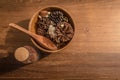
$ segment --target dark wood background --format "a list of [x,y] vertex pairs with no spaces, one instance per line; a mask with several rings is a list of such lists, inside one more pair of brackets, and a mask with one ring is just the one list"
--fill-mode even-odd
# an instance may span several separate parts
[[[3,79],[17,79],[21,78],[22,80],[25,79],[32,79],[39,78],[39,80],[45,79],[50,80],[59,80],[70,79],[75,80],[73,79],[80,80],[119,80],[120,78],[120,0],[0,0],[0,78]],[[37,10],[47,6],[57,6],[65,9],[72,17],[74,19],[75,25],[76,30],[74,38],[70,46],[65,49],[64,50],[54,54],[50,54],[39,51],[41,58],[39,61],[33,64],[26,65],[16,62],[13,56],[15,49],[22,46],[29,45],[35,47],[30,40],[29,36],[15,29],[9,27],[8,24],[11,22],[17,23],[27,29],[29,21],[32,16]]]

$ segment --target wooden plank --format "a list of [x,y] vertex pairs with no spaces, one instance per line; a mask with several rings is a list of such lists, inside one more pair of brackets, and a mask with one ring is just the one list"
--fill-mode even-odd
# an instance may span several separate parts
[[[57,80],[61,80],[65,79],[67,80],[71,79],[86,80],[119,80],[120,78],[119,76],[120,72],[120,62],[119,64],[120,58],[120,48],[119,50],[120,44],[120,10],[119,12],[120,6],[120,1],[118,0],[85,0],[27,0],[29,1],[23,0],[12,0],[14,1],[6,0],[2,0],[0,3],[0,55],[0,78],[3,79],[8,79],[6,78],[13,79],[35,79],[39,78],[40,79],[53,80],[53,79]],[[25,65],[16,62],[12,55],[14,54],[14,50],[19,47],[22,46],[27,45],[31,45],[35,47],[30,40],[29,36],[28,36],[21,32],[14,29],[9,28],[8,23],[13,22],[18,24],[22,26],[27,29],[29,22],[30,19],[34,13],[35,12],[39,9],[44,7],[46,6],[58,6],[64,8],[72,17],[74,19],[75,25],[76,30],[74,38],[69,46],[65,49],[59,52],[54,54],[50,54],[44,53],[40,51],[40,53],[42,57],[39,61],[33,64]],[[7,54],[11,57],[3,58],[1,57],[6,57]]]

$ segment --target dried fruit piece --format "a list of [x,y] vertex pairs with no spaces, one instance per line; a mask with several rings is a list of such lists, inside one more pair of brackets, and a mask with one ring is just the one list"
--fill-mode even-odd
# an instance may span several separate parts
[[36,23],[36,32],[37,34],[45,36],[47,34],[47,30],[48,30],[50,23],[51,25],[51,20],[50,19],[45,17],[41,17],[40,19],[39,17]]
[[55,27],[52,25],[50,25],[48,31],[49,36],[50,34],[50,38],[54,38],[56,36],[55,31]]
[[37,28],[36,31],[37,34],[40,35],[44,36],[46,33],[46,31],[40,28]]
[[48,28],[51,23],[50,19],[45,17],[41,17],[43,18],[38,18],[36,25],[38,27],[42,29],[48,29]]
[[56,29],[56,33],[57,37],[56,37],[55,41],[58,43],[62,42],[63,43],[71,40],[73,36],[73,29],[71,25],[69,23],[65,22],[60,22],[59,24],[58,22]]
[[38,14],[41,15],[43,17],[48,17],[50,13],[51,12],[46,11],[42,11]]
[[55,11],[51,12],[51,14],[49,16],[49,18],[57,24],[57,23],[62,22],[63,18],[63,13],[60,11]]
[[64,16],[63,21],[68,22],[68,18]]

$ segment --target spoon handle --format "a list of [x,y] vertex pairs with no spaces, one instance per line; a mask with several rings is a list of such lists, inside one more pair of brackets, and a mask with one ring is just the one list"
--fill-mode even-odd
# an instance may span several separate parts
[[37,35],[25,29],[20,26],[13,23],[11,23],[8,25],[19,30],[25,33],[34,38],[34,36],[35,36]]

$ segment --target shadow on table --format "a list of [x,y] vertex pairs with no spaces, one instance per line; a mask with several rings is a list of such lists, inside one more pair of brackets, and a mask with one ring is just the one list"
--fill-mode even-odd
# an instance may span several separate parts
[[[49,55],[48,53],[45,53],[41,51],[34,46],[30,40],[30,37],[24,33],[20,31],[13,28],[10,28],[8,32],[7,31],[6,42],[5,40],[6,43],[5,48],[6,46],[9,55],[8,56],[8,57],[0,59],[0,75],[1,75],[8,72],[15,70],[21,67],[25,66],[26,65],[22,63],[17,61],[16,60],[14,57],[14,50],[15,52],[16,48],[21,47],[27,45],[33,46],[37,51],[39,54],[40,55],[40,59],[41,59]],[[15,23],[25,28],[26,29],[27,29],[29,21],[29,19],[21,21],[17,23]]]

